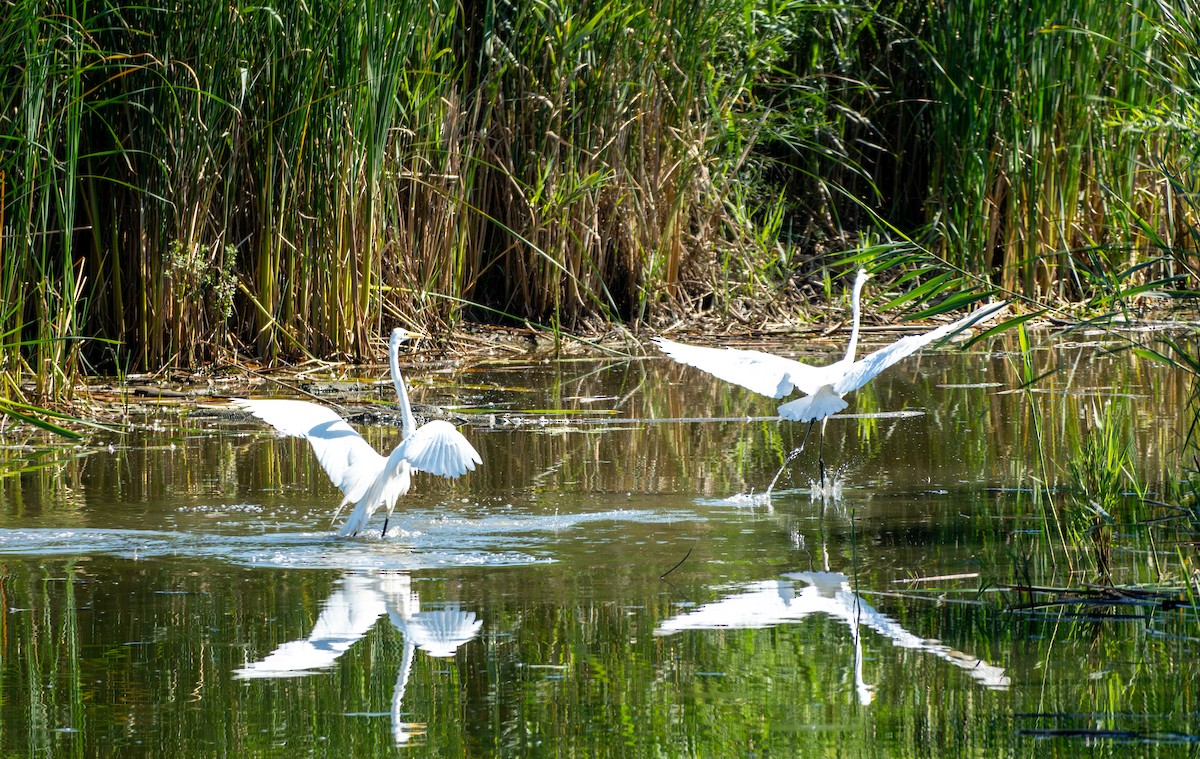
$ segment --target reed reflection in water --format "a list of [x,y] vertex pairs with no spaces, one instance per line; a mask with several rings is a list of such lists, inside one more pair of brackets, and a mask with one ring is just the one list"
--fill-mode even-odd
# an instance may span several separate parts
[[[843,462],[841,499],[821,506],[797,480],[766,504],[733,497],[764,486],[800,438],[793,426],[768,418],[772,403],[718,382],[697,382],[664,359],[505,362],[421,373],[414,401],[464,407],[480,420],[466,431],[488,465],[455,482],[427,477],[402,506],[388,535],[338,541],[327,528],[338,495],[302,440],[277,439],[253,423],[196,415],[184,425],[157,420],[129,436],[102,436],[67,449],[30,438],[0,449],[0,580],[0,754],[394,755],[399,740],[413,755],[715,756],[761,754],[996,755],[1043,748],[1020,733],[1098,723],[1195,735],[1196,617],[1188,608],[1125,610],[1103,619],[1064,608],[1013,610],[1005,585],[1017,581],[1079,583],[1073,561],[1042,528],[1051,503],[1033,499],[1035,477],[1052,499],[1066,498],[1070,458],[1107,404],[1124,404],[1140,467],[1152,478],[1167,472],[1187,427],[1188,379],[1133,356],[1080,345],[1051,346],[1029,355],[1030,371],[1052,375],[1020,392],[1025,359],[997,341],[985,351],[918,355],[854,394],[853,416],[830,420],[826,445]],[[1112,570],[1128,582],[1152,583],[1190,554],[1124,524],[1113,535]],[[395,441],[395,430],[367,425],[363,436],[376,445]],[[432,628],[461,630],[439,649]]]

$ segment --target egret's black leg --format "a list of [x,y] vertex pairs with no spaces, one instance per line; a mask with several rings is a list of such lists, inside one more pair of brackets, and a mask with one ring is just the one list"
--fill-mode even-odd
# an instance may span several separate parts
[[779,470],[773,478],[765,493],[768,499],[778,479],[790,463],[793,460],[804,450],[807,440],[815,422],[815,419],[809,426],[800,446],[789,453]]
[[386,514],[381,534],[381,538],[386,536],[386,532],[388,527],[388,522],[390,518],[390,514],[387,515]]
[[776,474],[773,478],[765,493],[766,497],[769,497],[779,478],[787,468],[791,461],[795,459],[803,450],[802,446],[791,451]]
[[827,422],[827,418],[822,420],[822,427],[819,445],[819,456],[818,460],[819,464],[820,480],[820,486],[823,492],[825,486],[825,477],[826,479],[825,464],[823,458],[823,446],[825,431],[825,427]]

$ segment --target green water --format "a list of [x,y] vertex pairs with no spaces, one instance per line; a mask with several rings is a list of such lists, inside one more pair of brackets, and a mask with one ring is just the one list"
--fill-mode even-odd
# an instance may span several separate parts
[[[1165,369],[1088,345],[1039,350],[1035,370],[1058,369],[1031,394],[1019,392],[1021,360],[995,343],[987,353],[944,351],[913,358],[852,397],[848,413],[913,412],[831,420],[823,452],[840,485],[839,497],[814,496],[815,445],[794,461],[768,504],[758,497],[805,429],[772,420],[773,403],[659,359],[497,363],[410,372],[417,401],[482,409],[481,423],[462,427],[484,458],[483,468],[456,483],[419,475],[386,536],[339,541],[326,528],[338,497],[302,441],[275,438],[256,423],[204,415],[150,417],[129,435],[103,433],[78,448],[4,437],[8,476],[0,480],[0,756],[931,756],[1191,754],[1200,738],[1198,623],[1190,608],[1051,606],[1025,610],[1007,583],[1080,584],[1090,581],[1088,556],[1056,550],[1032,482],[1065,488],[1071,451],[1092,436],[1105,403],[1124,407],[1142,476],[1154,483],[1179,454],[1187,424],[1188,382]],[[1114,530],[1114,578],[1123,583],[1155,582],[1195,549],[1128,524]],[[395,430],[375,426],[363,432],[378,448],[395,444]]]

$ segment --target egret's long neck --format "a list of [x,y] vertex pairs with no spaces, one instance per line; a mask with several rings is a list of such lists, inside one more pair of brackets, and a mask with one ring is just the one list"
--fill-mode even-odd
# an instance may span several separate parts
[[868,277],[866,269],[859,269],[852,295],[852,329],[846,355],[845,362],[849,364],[855,361],[860,325],[860,302],[862,289]]
[[415,431],[415,419],[412,413],[406,387],[399,369],[398,354],[401,338],[399,334],[393,333],[389,345],[389,357],[391,374],[399,402],[402,420],[402,435],[405,439]]

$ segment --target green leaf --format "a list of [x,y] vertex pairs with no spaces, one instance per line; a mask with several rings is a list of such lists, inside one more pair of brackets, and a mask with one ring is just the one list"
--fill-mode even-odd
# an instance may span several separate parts
[[0,413],[6,414],[20,420],[45,430],[66,438],[76,440],[81,439],[83,435],[39,418],[16,410],[8,402],[0,401]]
[[990,327],[986,330],[974,336],[967,342],[963,346],[963,350],[968,349],[979,342],[1023,324],[1046,313],[1050,309],[1041,309],[1041,310],[1009,319],[994,325]]

